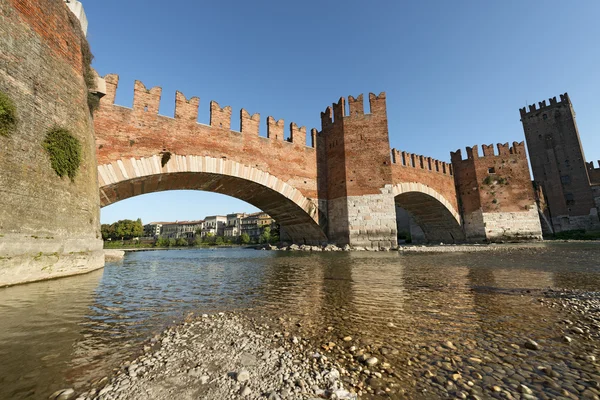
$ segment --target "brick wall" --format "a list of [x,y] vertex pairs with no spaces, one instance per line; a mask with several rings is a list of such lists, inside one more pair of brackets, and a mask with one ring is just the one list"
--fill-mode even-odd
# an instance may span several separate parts
[[234,161],[270,173],[299,190],[306,198],[318,199],[316,149],[306,145],[305,127],[300,128],[295,124],[290,125],[288,135],[294,134],[294,140],[284,140],[284,120],[276,121],[272,117],[268,118],[270,138],[259,136],[260,115],[240,110],[241,132],[231,130],[231,108],[221,106],[213,100],[210,104],[210,125],[205,125],[197,122],[200,100],[197,96],[188,100],[180,91],[175,94],[175,118],[157,115],[163,91],[158,87],[147,89],[139,80],[135,85],[132,108],[113,105],[118,83],[118,76],[108,74],[105,78],[107,83],[107,94],[101,101],[101,105],[94,118],[98,164],[103,165],[123,159],[149,157],[167,152],[174,154],[206,156]]
[[[77,20],[62,0],[0,0],[0,90],[9,95],[16,104],[19,123],[16,131],[9,137],[0,137],[2,152],[0,159],[0,262],[0,285],[41,279],[88,271],[103,265],[103,255],[99,229],[99,203],[93,129],[86,100],[87,90],[82,76],[81,45],[84,36]],[[67,128],[82,142],[82,163],[74,181],[58,177],[51,167],[49,158],[42,145],[46,132],[55,125]]]
[[[531,162],[534,179],[543,187],[550,213],[553,219],[562,220],[566,217],[584,217],[583,220],[587,220],[594,203],[578,131],[575,119],[575,114],[569,97],[566,93],[560,96],[560,102],[555,97],[550,99],[548,104],[544,101],[520,110],[521,118]],[[558,223],[554,228],[558,230],[569,229],[568,224]]]
[[[541,233],[534,192],[530,177],[524,144],[515,142],[510,148],[508,144],[497,144],[497,155],[492,145],[483,145],[483,157],[479,154],[477,145],[467,149],[467,158],[463,160],[461,150],[451,153],[457,192],[464,221],[464,228],[468,238],[479,239],[508,238],[521,235],[523,239],[531,237],[539,237]],[[501,236],[498,232],[504,232]]]

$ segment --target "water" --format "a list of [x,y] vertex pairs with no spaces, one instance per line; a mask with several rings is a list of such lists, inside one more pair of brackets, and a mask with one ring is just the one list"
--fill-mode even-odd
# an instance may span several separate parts
[[[522,289],[535,290],[551,287],[596,290],[600,287],[600,244],[568,244],[556,243],[535,249],[467,254],[454,253],[405,255],[394,253],[288,253],[233,249],[214,250],[204,249],[128,253],[124,261],[86,275],[0,289],[0,399],[45,398],[55,390],[66,387],[84,388],[93,380],[105,376],[121,361],[135,354],[140,343],[172,323],[180,322],[188,312],[201,313],[236,310],[241,312],[281,316],[292,325],[300,322],[305,335],[325,340],[328,335],[353,335],[363,342],[403,349],[416,343],[464,337],[489,330],[523,336],[535,333],[537,337],[554,334],[552,324],[560,316],[550,309],[531,311],[535,298],[522,295]],[[336,328],[330,333],[325,329],[330,326]]]

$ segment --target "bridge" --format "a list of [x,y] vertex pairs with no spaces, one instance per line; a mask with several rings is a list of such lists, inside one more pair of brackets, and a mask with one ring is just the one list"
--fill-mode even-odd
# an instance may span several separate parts
[[222,107],[214,101],[210,102],[210,120],[208,125],[197,123],[200,98],[176,92],[174,117],[158,115],[162,92],[161,87],[147,88],[139,81],[135,82],[132,109],[114,104],[119,79],[118,75],[106,75],[106,92],[94,117],[101,207],[130,197],[159,191],[186,189],[209,191],[228,195],[245,201],[272,215],[281,225],[289,240],[294,242],[316,244],[332,241],[337,243],[371,247],[396,247],[396,204],[412,214],[429,240],[451,242],[465,240],[461,229],[452,168],[451,164],[389,148],[385,94],[369,95],[370,113],[364,113],[363,96],[348,99],[349,113],[342,98],[322,113],[322,130],[311,129],[308,138],[306,129],[292,122],[286,135],[284,121],[268,116],[266,138],[259,135],[260,115],[240,110],[240,132],[231,130],[232,107]]

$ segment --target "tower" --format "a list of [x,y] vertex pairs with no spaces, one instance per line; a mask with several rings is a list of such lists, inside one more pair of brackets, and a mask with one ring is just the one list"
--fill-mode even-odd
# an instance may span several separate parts
[[584,154],[581,144],[572,104],[567,93],[564,93],[558,102],[555,96],[549,100],[549,104],[544,101],[529,106],[529,111],[525,108],[520,109],[521,121],[523,125],[535,183],[541,187],[546,200],[550,219],[555,232],[577,229],[597,229],[600,225],[598,218],[598,211],[595,206]]
[[497,155],[492,145],[482,145],[483,157],[478,153],[478,146],[467,147],[467,158],[463,160],[461,150],[450,152],[460,210],[463,218],[463,226],[466,238],[470,241],[535,240],[542,238],[542,234],[539,216],[529,172],[524,143],[513,142],[511,147],[507,144],[497,144]]
[[338,102],[321,114],[322,128],[317,140],[320,191],[327,200],[328,228],[328,238],[339,245],[348,245],[373,248],[384,247],[388,248],[397,246],[397,234],[394,197],[392,193],[392,174],[386,110],[385,93],[379,95],[369,94],[370,114],[364,114],[363,95],[356,98],[348,97],[349,112],[347,116],[345,99],[341,97]]

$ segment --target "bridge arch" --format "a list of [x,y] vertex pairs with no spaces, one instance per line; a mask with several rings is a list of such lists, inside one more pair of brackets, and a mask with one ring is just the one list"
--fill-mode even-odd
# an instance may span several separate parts
[[461,242],[465,240],[464,232],[461,227],[461,222],[460,215],[451,203],[443,196],[435,190],[428,186],[417,182],[404,182],[393,186],[392,191],[396,204],[406,210],[414,217],[415,221],[422,229],[428,241],[450,243]]
[[227,159],[204,156],[170,154],[168,161],[163,165],[164,156],[155,155],[148,157],[126,158],[98,166],[98,173],[101,207],[138,195],[169,190],[199,190],[219,193],[231,196],[247,202],[271,215],[282,227],[291,240],[296,243],[319,244],[328,241],[319,223],[325,224],[325,217],[319,212],[316,202],[306,197],[297,189],[268,172]]

